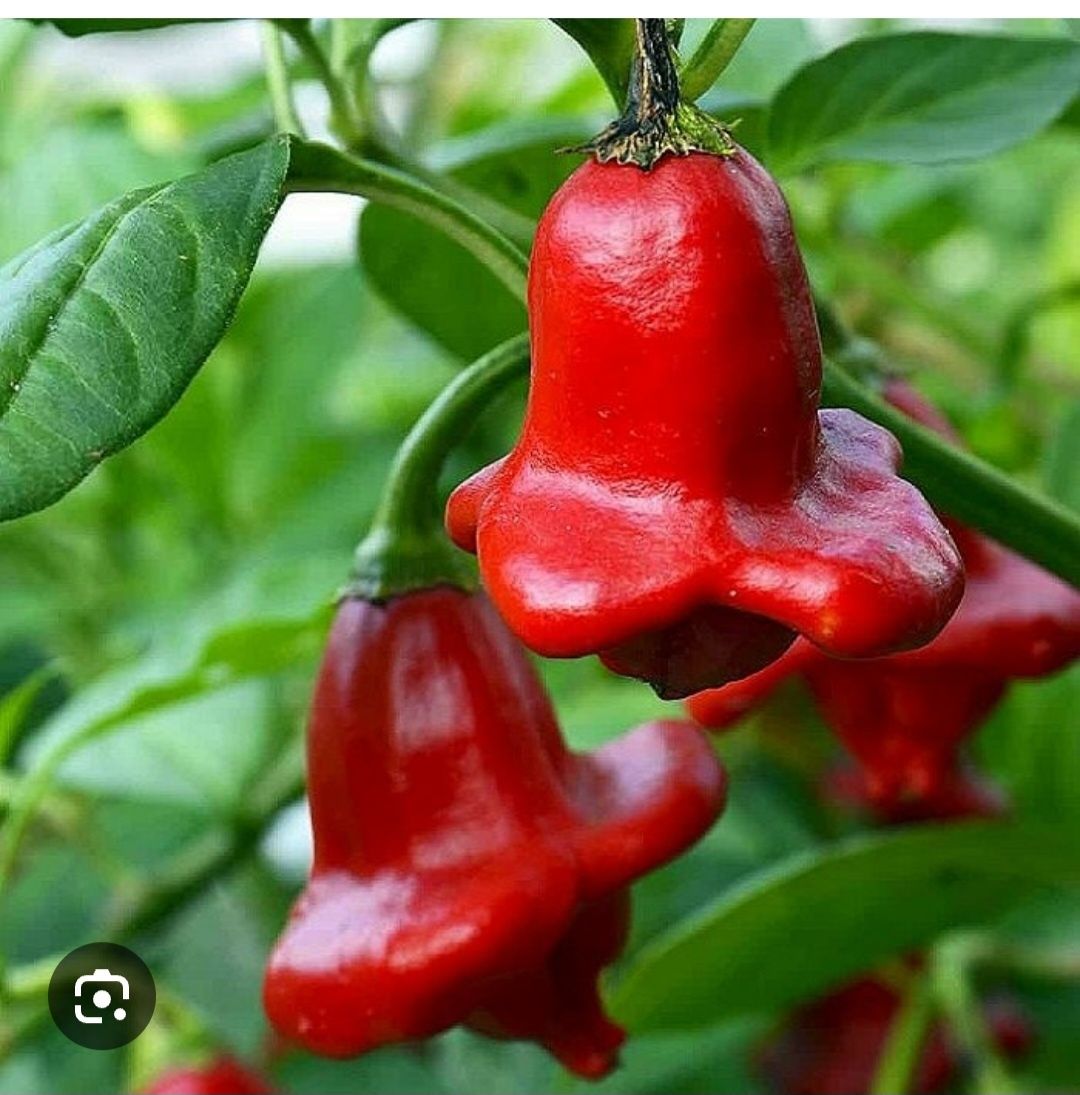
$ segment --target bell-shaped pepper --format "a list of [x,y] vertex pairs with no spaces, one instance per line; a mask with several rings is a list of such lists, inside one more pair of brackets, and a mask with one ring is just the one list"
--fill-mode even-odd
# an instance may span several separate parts
[[[796,676],[805,680],[825,720],[859,762],[858,774],[842,776],[835,786],[844,798],[866,801],[885,820],[960,816],[967,813],[992,813],[1002,805],[998,797],[959,766],[958,749],[1001,700],[1009,679],[1045,677],[1080,657],[1080,592],[1036,565],[974,531],[947,520],[967,568],[966,589],[958,611],[938,637],[921,649],[863,662],[840,662],[800,639],[779,660],[753,676],[695,696],[689,702],[690,713],[707,727],[723,728],[766,699],[784,679]],[[949,437],[955,436],[940,414],[904,381],[890,380],[883,389],[887,400],[921,423]]]
[[827,799],[856,813],[869,815],[885,826],[932,821],[953,821],[965,819],[1002,817],[1008,810],[1008,801],[1001,790],[967,764],[954,758],[943,769],[936,772],[928,790],[917,796],[895,794],[883,797],[876,782],[867,778],[865,770],[857,766],[838,765],[825,772],[822,790]]
[[597,995],[597,974],[620,953],[625,938],[629,882],[673,857],[700,836],[722,809],[726,780],[704,735],[690,723],[649,723],[590,754],[575,754],[565,747],[548,699],[525,653],[483,596],[444,586],[373,602],[350,596],[339,607],[316,688],[308,738],[310,803],[315,843],[312,877],[270,959],[263,993],[267,1012],[280,1033],[323,1055],[348,1057],[390,1042],[427,1037],[461,1022],[496,1036],[534,1039],[582,1076],[598,1077],[612,1067],[623,1033],[605,1017]]
[[[759,1052],[754,1064],[775,1095],[850,1095],[871,1090],[880,1056],[903,1001],[899,992],[886,981],[866,976],[796,1010]],[[912,1091],[922,1095],[940,1092],[956,1079],[961,1060],[939,1021],[929,1031],[913,1077]],[[1022,1056],[1031,1046],[1035,1036],[1030,1022],[1009,997],[1000,996],[989,999],[982,1008],[988,1029],[999,1051],[1009,1058]]]
[[272,1089],[264,1078],[247,1066],[240,1063],[230,1056],[222,1056],[206,1064],[174,1068],[162,1073],[145,1091],[145,1095],[271,1095]]
[[530,264],[528,295],[532,361],[528,408],[519,441],[509,455],[458,487],[447,506],[447,528],[458,546],[477,553],[486,586],[504,619],[528,646],[546,656],[570,657],[596,653],[615,671],[645,679],[669,698],[748,675],[776,658],[798,633],[837,657],[876,656],[926,643],[942,628],[960,600],[963,572],[954,545],[917,489],[896,476],[901,453],[893,436],[849,410],[818,411],[822,356],[812,300],[785,201],[774,181],[749,154],[738,148],[729,157],[698,153],[663,158],[650,172],[633,165],[587,162],[557,192],[540,221]]

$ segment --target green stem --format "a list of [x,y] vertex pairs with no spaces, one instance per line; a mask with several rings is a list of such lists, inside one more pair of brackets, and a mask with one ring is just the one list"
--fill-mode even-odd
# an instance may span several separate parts
[[58,953],[12,969],[5,979],[0,993],[0,997],[9,1002],[44,996],[47,992],[50,981],[57,965],[64,957],[63,953]]
[[964,938],[947,939],[933,950],[931,958],[931,977],[934,994],[964,1057],[971,1062],[973,1074],[973,1089],[976,1095],[1014,1095],[1018,1090],[998,1053],[984,1019],[982,1008],[969,976],[969,963]]
[[299,142],[294,146],[286,188],[286,192],[336,192],[353,194],[403,210],[426,222],[468,250],[494,273],[520,299],[524,299],[528,260],[521,250],[502,234],[448,196],[403,172],[352,156],[325,145]]
[[435,190],[472,212],[480,219],[496,229],[520,247],[530,248],[536,224],[533,219],[510,208],[499,201],[463,183],[451,176],[428,167],[408,154],[394,135],[389,135],[379,117],[372,114],[364,144],[365,150],[372,159],[419,179]]
[[923,1053],[923,1049],[933,1016],[933,1001],[928,977],[921,974],[912,979],[901,1008],[892,1024],[880,1055],[869,1095],[903,1095],[915,1089],[915,1081]]
[[347,145],[357,146],[363,137],[350,94],[331,66],[312,30],[307,19],[282,20],[280,26],[290,35],[302,54],[312,67],[328,95],[331,107],[330,129]]
[[893,432],[904,448],[904,473],[940,511],[974,527],[1072,583],[1080,587],[1080,516],[1053,501],[1033,492],[971,454],[958,449],[881,400],[833,361],[826,368],[822,395],[824,405],[850,407]]
[[992,932],[970,934],[968,945],[969,963],[980,968],[994,970],[997,974],[1052,981],[1080,981],[1080,946],[1050,944],[1045,946],[997,938]]
[[755,19],[726,18],[715,20],[693,54],[681,68],[681,84],[683,96],[686,101],[696,101],[712,87],[731,61],[754,25]]
[[299,800],[305,794],[303,744],[297,739],[294,747],[286,752],[248,794],[246,810],[224,834],[213,833],[183,853],[163,872],[153,877],[143,886],[122,896],[108,914],[104,930],[109,939],[125,941],[156,926],[203,893],[208,885],[240,864],[256,847],[272,821],[287,806]]
[[370,533],[358,547],[349,594],[376,600],[437,584],[449,584],[469,588],[472,584],[471,569],[465,569],[464,557],[449,544],[442,529],[438,484],[445,460],[480,413],[511,381],[525,375],[529,359],[528,337],[524,333],[501,344],[458,375],[432,403],[411,430],[396,454]]
[[[533,219],[510,209],[502,203],[448,175],[431,169],[410,155],[386,121],[380,109],[368,69],[370,54],[382,36],[409,20],[385,20],[376,20],[365,36],[351,48],[342,65],[335,69],[351,87],[362,137],[359,143],[349,151],[413,176],[470,211],[519,245],[529,248],[536,225]],[[337,28],[344,21],[338,20],[332,25]]]
[[296,110],[280,28],[268,21],[262,21],[261,32],[265,70],[276,126],[279,131],[304,136],[304,131]]

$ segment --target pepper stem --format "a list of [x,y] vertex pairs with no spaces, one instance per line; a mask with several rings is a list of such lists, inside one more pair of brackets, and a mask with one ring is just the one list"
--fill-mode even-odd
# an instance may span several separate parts
[[636,43],[626,104],[622,116],[586,144],[574,151],[590,151],[599,162],[633,163],[647,171],[665,154],[687,155],[693,152],[703,152],[723,156],[732,155],[737,148],[723,125],[692,104],[683,102],[680,95],[678,69],[666,22],[662,19],[637,19],[636,24]]
[[524,371],[529,361],[528,335],[522,334],[499,345],[454,378],[418,419],[397,451],[370,531],[357,548],[351,578],[343,594],[376,601],[437,585],[450,585],[469,590],[476,583],[469,560],[450,543],[443,530],[438,484],[446,458],[490,399]]

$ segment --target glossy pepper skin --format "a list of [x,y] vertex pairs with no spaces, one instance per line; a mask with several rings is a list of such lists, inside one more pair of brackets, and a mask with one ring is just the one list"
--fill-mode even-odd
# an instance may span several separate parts
[[[833,659],[799,639],[780,659],[754,676],[691,698],[690,713],[706,726],[723,729],[765,699],[786,679],[800,676],[807,684],[823,716],[858,762],[858,772],[835,775],[831,785],[841,798],[865,803],[886,822],[997,813],[1003,805],[999,796],[960,765],[958,749],[998,704],[1010,679],[1045,677],[1080,657],[1080,591],[991,540],[952,521],[947,522],[967,566],[966,592],[956,614],[934,642],[914,651],[857,663]],[[917,420],[949,437],[955,436],[940,414],[906,383],[893,380],[885,386],[885,398]]]
[[[869,977],[855,981],[793,1012],[779,1032],[762,1049],[754,1063],[774,1095],[860,1095],[871,1090],[880,1055],[902,1002],[900,994],[883,980]],[[940,1022],[931,1027],[917,1068],[912,1092],[924,1095],[942,1091],[955,1080],[961,1063]],[[985,1005],[984,1014],[989,1030],[1000,1051],[1008,1057],[1019,1057],[1029,1049],[1035,1037],[1027,1017],[1007,997],[997,997]]]
[[201,1067],[191,1066],[172,1069],[165,1072],[145,1091],[145,1095],[271,1095],[272,1090],[265,1079],[251,1069],[228,1056],[223,1056]]
[[374,603],[350,597],[338,609],[317,686],[308,732],[308,778],[315,847],[311,879],[270,959],[264,989],[266,1011],[280,1033],[325,1056],[352,1056],[388,1042],[425,1038],[460,1022],[492,1035],[537,1040],[573,1071],[590,1078],[612,1068],[623,1033],[605,1017],[597,996],[597,976],[620,952],[625,939],[629,882],[678,854],[704,832],[722,809],[726,779],[704,735],[690,723],[658,722],[644,725],[591,754],[572,754],[563,743],[550,703],[524,651],[483,596],[443,586]]
[[486,587],[513,631],[540,654],[562,658],[597,653],[615,671],[647,680],[667,698],[748,675],[776,658],[799,632],[833,655],[858,658],[916,646],[934,637],[955,609],[962,589],[961,565],[950,539],[916,489],[895,476],[901,451],[890,434],[848,410],[818,411],[822,355],[813,306],[785,200],[773,180],[747,152],[667,156],[648,172],[631,165],[584,163],[557,192],[540,221],[527,286],[533,363],[529,403],[520,439],[511,454],[458,487],[448,503],[447,528],[458,546],[477,553]]

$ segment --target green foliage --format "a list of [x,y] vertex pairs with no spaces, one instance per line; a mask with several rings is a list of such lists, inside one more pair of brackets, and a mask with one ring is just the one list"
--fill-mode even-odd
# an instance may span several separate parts
[[249,278],[260,244],[280,203],[288,146],[275,140],[170,185],[127,194],[81,222],[56,232],[0,269],[0,519],[20,516],[54,502],[107,456],[130,443],[169,410],[223,334]]
[[1074,96],[1080,80],[1080,46],[1065,39],[1044,40],[922,32],[856,40],[800,70],[776,95],[770,119],[770,154],[775,167],[791,172],[827,161],[862,160],[902,163],[935,163],[985,156],[1032,136],[1059,115]]
[[50,23],[68,37],[77,37],[92,34],[145,31],[195,23],[214,22],[214,19],[155,19],[120,18],[116,19],[51,19],[34,21]]
[[[752,878],[651,945],[634,964],[612,998],[616,1013],[635,1029],[648,1030],[696,1027],[744,1013],[772,1010],[811,997],[894,956],[925,946],[946,930],[992,919],[1039,888],[1080,885],[1080,866],[1073,837],[1051,828],[968,823],[860,837],[798,856]],[[796,961],[777,961],[797,938],[805,942]]]
[[[580,158],[553,153],[597,133],[624,96],[634,33],[631,20],[520,21],[432,23],[416,29],[414,69],[376,53],[376,105],[392,113],[405,152],[388,167],[376,145],[349,152],[271,140],[264,78],[253,54],[202,87],[117,91],[57,77],[29,47],[55,32],[0,22],[0,261],[61,233],[6,269],[0,305],[0,510],[30,515],[0,526],[0,902],[0,991],[90,937],[127,937],[151,964],[167,1004],[130,1055],[84,1053],[43,1021],[41,991],[0,999],[0,1092],[114,1092],[146,1083],[155,1065],[213,1045],[258,1058],[266,1035],[258,999],[261,964],[306,871],[302,810],[280,812],[299,793],[301,727],[329,611],[400,438],[461,364],[523,328],[522,257],[534,219]],[[815,287],[850,327],[948,409],[977,455],[1002,467],[1000,480],[908,438],[908,467],[948,506],[1076,564],[1065,535],[1080,500],[1080,396],[1078,49],[1059,22],[1029,21],[967,33],[912,32],[904,23],[760,20],[702,101],[783,181]],[[815,784],[832,748],[795,692],[718,743],[732,780],[726,816],[690,853],[637,885],[631,943],[606,988],[631,1033],[621,1070],[594,1088],[568,1078],[535,1046],[488,1042],[465,1031],[341,1063],[290,1051],[269,1067],[277,1090],[384,1092],[757,1092],[751,1054],[788,1005],[956,928],[979,928],[993,954],[1022,949],[1027,967],[986,959],[977,984],[1017,992],[1040,1026],[1040,1045],[1014,1078],[1019,1091],[1072,1090],[1080,1073],[1076,1034],[1080,989],[1059,958],[1076,951],[1080,744],[1077,671],[1014,686],[981,733],[976,758],[1016,804],[1011,824],[872,832],[823,808]],[[683,712],[589,661],[541,665],[572,745],[589,749],[637,722]],[[330,188],[365,197],[356,262],[349,221],[335,257],[254,258],[283,193],[299,214],[308,191]],[[506,451],[521,421],[519,390],[486,410],[451,463],[454,480]],[[680,48],[707,84],[721,36],[705,21],[687,21]],[[187,20],[55,21],[76,36]],[[312,25],[342,73],[356,29]],[[108,34],[65,44],[73,51],[120,48]],[[124,50],[159,49],[166,34],[126,36]],[[1024,510],[1039,484],[1062,510]],[[221,32],[209,24],[184,31],[196,43]]]

